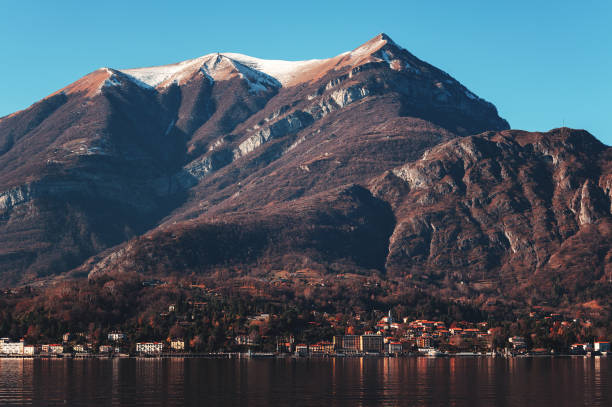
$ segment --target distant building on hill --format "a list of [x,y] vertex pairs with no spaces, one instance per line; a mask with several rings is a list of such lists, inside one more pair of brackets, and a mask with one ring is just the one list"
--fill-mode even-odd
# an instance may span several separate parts
[[108,334],[108,340],[111,341],[116,342],[126,340],[127,336],[123,333],[119,331],[113,331]]

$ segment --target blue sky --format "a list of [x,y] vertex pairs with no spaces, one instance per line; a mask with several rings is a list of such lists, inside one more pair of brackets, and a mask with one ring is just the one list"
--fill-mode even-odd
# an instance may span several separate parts
[[418,57],[446,71],[478,95],[494,103],[513,128],[529,130],[546,130],[564,125],[588,130],[608,145],[612,145],[612,4],[610,0],[559,1],[410,1],[258,1],[146,1],[134,0],[93,2],[65,0],[52,1],[0,0],[0,117],[23,108],[99,67],[127,68],[171,63],[213,52],[239,52],[258,57],[290,60],[330,57],[355,47],[383,31]]

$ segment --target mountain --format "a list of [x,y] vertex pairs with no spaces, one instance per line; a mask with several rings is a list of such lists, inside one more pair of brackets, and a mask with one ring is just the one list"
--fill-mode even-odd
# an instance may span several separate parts
[[428,289],[444,290],[450,295],[511,294],[519,298],[526,288],[545,291],[552,282],[561,287],[583,287],[610,276],[610,149],[585,132],[560,128],[547,133],[512,132],[492,104],[478,97],[446,73],[422,61],[381,33],[356,49],[328,59],[304,61],[272,61],[231,53],[214,53],[168,66],[133,69],[101,68],[22,111],[0,119],[0,265],[6,285],[73,271],[72,275],[94,275],[110,271],[133,271],[152,275],[206,273],[222,269],[264,277],[273,270],[314,269],[324,273],[356,272],[403,280]]

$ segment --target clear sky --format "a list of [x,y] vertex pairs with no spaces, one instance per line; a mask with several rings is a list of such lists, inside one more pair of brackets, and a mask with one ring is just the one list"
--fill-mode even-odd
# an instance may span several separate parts
[[171,63],[213,52],[238,52],[261,58],[298,60],[330,57],[355,47],[382,32],[420,58],[446,71],[478,95],[494,103],[513,128],[529,130],[546,130],[564,125],[588,130],[608,145],[612,145],[612,0],[450,1],[375,0],[333,1],[206,1],[106,0],[101,2],[64,0],[0,0],[0,116],[22,109],[99,67],[127,68]]

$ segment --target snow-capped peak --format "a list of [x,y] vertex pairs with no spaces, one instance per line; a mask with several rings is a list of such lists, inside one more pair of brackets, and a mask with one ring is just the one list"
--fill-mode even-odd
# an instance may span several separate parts
[[245,74],[241,66],[268,76],[278,81],[281,85],[286,86],[298,77],[304,69],[317,65],[322,60],[296,61],[270,60],[260,59],[237,53],[215,53],[169,65],[121,70],[125,74],[132,76],[152,87],[163,87],[175,82],[179,83],[188,78],[200,69],[210,77],[218,80],[218,76],[222,76],[223,71],[229,67],[223,63],[231,63],[240,73]]
[[[151,67],[119,70],[121,72],[131,76],[152,87],[164,87],[176,82],[180,83],[189,78],[200,69],[211,78],[218,79],[217,71],[222,77],[221,70],[216,69],[221,59],[214,64],[210,63],[221,57],[228,59],[254,71],[259,72],[276,80],[283,86],[289,86],[319,76],[329,69],[336,69],[342,66],[359,63],[385,45],[394,42],[385,34],[381,34],[352,51],[343,53],[333,58],[295,61],[261,59],[238,53],[215,53],[169,65]],[[233,65],[240,70],[238,65]],[[215,69],[211,69],[213,65]]]

